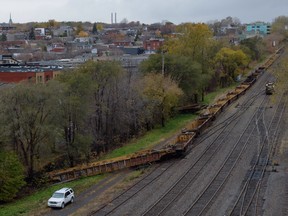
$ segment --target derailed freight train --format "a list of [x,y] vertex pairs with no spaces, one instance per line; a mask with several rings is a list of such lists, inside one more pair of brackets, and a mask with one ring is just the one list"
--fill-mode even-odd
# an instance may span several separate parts
[[[193,121],[177,135],[175,141],[159,150],[146,150],[122,157],[111,159],[74,167],[69,169],[57,170],[50,172],[49,174],[51,181],[64,181],[76,179],[85,176],[89,176],[119,170],[125,168],[133,167],[159,161],[165,158],[181,154],[185,154],[188,148],[192,146],[195,138],[201,134],[204,130],[208,128],[221,112],[230,104],[236,100],[248,90],[257,80],[260,75],[273,64],[273,62],[279,57],[282,47],[273,55],[260,67],[255,70],[252,74],[248,76],[244,82],[243,82],[232,91],[228,93],[222,98],[218,100],[212,105],[206,108],[198,118]],[[274,85],[273,90],[274,92]]]

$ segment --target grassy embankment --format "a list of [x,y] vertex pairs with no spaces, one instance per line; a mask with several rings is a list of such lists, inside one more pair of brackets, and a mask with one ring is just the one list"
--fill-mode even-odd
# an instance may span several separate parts
[[[58,189],[64,187],[72,187],[78,193],[90,187],[98,182],[106,176],[104,175],[98,175],[77,180],[52,186],[47,188],[44,188],[24,198],[18,200],[12,203],[4,205],[0,205],[0,215],[6,216],[31,215],[36,209],[39,215],[39,212],[47,210],[47,201],[53,192]],[[147,133],[142,137],[136,140],[131,141],[130,143],[118,149],[116,149],[104,157],[106,159],[113,158],[136,152],[145,149],[150,148],[156,145],[160,142],[168,138],[177,133],[188,123],[196,117],[196,115],[190,114],[184,114],[176,116],[174,119],[169,120],[164,128],[157,128]],[[206,104],[212,103],[216,97],[225,93],[229,90],[234,89],[234,86],[228,88],[219,90],[214,92],[207,95],[204,102]],[[141,175],[140,171],[137,175]]]

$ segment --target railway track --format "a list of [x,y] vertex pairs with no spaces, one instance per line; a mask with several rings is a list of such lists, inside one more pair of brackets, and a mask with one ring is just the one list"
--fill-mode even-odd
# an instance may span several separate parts
[[267,127],[265,120],[263,115],[261,119],[260,118],[261,122],[258,126],[259,131],[264,131],[263,138],[260,142],[261,144],[258,154],[258,156],[256,156],[247,178],[240,192],[236,201],[233,206],[228,215],[232,216],[237,215],[258,215],[260,211],[258,203],[260,195],[259,194],[262,183],[264,176],[267,171],[267,166],[269,166],[269,162],[271,159],[276,144],[277,134],[279,130],[280,121],[283,115],[283,113],[286,107],[286,97],[284,100],[282,96],[280,101],[271,121]]
[[107,215],[108,215],[113,212],[124,203],[126,202],[135,196],[143,190],[150,184],[155,181],[168,170],[175,166],[175,160],[170,160],[172,161],[166,161],[168,162],[162,164],[158,164],[154,169],[154,170],[133,185],[122,193],[112,199],[109,203],[109,204],[104,205],[98,209],[89,213],[88,216],[98,215],[96,216]]
[[[256,119],[259,112],[263,112],[262,109],[258,108],[253,115],[253,118],[251,118],[245,129],[241,134],[241,135],[235,143],[232,149],[219,169],[214,177],[212,178],[210,182],[203,191],[198,197],[189,207],[182,215],[204,215],[211,205],[213,201],[218,195],[233,171],[233,170],[240,160],[243,153],[251,142],[251,136],[253,136],[256,126],[252,122]],[[261,103],[261,106],[263,106],[266,100],[265,101],[265,97]]]
[[194,182],[196,178],[200,175],[201,171],[209,162],[221,147],[225,144],[230,133],[240,120],[239,117],[253,104],[255,99],[262,93],[262,91],[256,94],[247,101],[242,108],[238,110],[238,111],[223,122],[218,125],[220,125],[219,129],[216,125],[213,129],[214,133],[218,132],[218,134],[206,149],[197,160],[184,174],[165,194],[146,211],[143,215],[165,215],[165,212],[170,208],[172,203],[184,192],[186,188]]

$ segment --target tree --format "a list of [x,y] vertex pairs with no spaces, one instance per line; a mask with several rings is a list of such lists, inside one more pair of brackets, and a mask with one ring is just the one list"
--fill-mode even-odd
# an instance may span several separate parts
[[[168,53],[183,57],[189,58],[192,63],[193,61],[193,66],[190,67],[190,72],[193,67],[193,71],[197,71],[199,74],[193,77],[196,81],[197,85],[201,83],[201,86],[198,85],[194,90],[197,88],[197,91],[194,91],[194,101],[198,102],[198,94],[200,93],[202,96],[202,100],[203,100],[205,89],[208,84],[212,66],[211,65],[211,47],[216,43],[212,39],[213,34],[208,25],[204,24],[198,24],[187,23],[177,26],[178,37],[169,39],[167,43],[165,43],[163,49],[168,51]],[[199,83],[196,77],[202,80]],[[200,66],[200,70],[198,70],[198,66]],[[196,68],[196,64],[198,65]],[[188,79],[191,80],[192,78]],[[181,81],[180,84],[181,87]]]
[[144,77],[143,82],[144,82],[143,89],[143,95],[145,102],[146,100],[147,111],[154,113],[153,117],[155,118],[160,117],[160,121],[163,128],[165,126],[165,122],[171,115],[172,108],[177,106],[181,96],[183,94],[181,90],[178,86],[176,82],[172,80],[169,76],[164,77],[162,74],[150,73]]
[[88,37],[89,36],[87,32],[83,31],[80,31],[78,34],[79,37]]
[[244,49],[243,46],[247,47],[249,49],[247,54],[249,55],[252,60],[254,60],[259,61],[261,57],[264,53],[264,49],[265,45],[262,38],[260,37],[252,37],[254,38],[249,38],[241,41],[240,43],[242,46],[242,50],[245,51],[245,47]]
[[80,35],[78,34],[82,31],[84,31],[84,29],[81,22],[79,22],[78,24],[77,22],[76,31],[76,35]]
[[32,180],[35,170],[35,163],[40,155],[40,149],[44,146],[50,143],[49,141],[54,139],[55,133],[54,133],[57,128],[55,124],[55,116],[57,108],[57,100],[54,92],[58,92],[59,90],[57,86],[49,85],[37,85],[26,83],[16,85],[12,88],[5,90],[0,97],[1,102],[0,109],[0,113],[1,137],[5,138],[5,143],[11,147],[17,154],[25,166],[28,179]]
[[221,27],[221,22],[217,20],[213,20],[215,21],[210,21],[208,24],[211,29],[213,30],[213,35],[217,36],[222,34],[221,29],[222,25]]
[[56,20],[52,19],[50,20],[49,20],[47,24],[48,26],[46,27],[52,28],[50,27],[55,28],[59,26],[59,24]]
[[125,18],[121,20],[120,24],[128,24],[128,20],[129,19]]
[[91,78],[86,74],[82,73],[80,69],[76,69],[72,71],[67,71],[60,75],[59,80],[66,85],[63,90],[62,95],[59,99],[60,100],[59,109],[59,125],[61,125],[62,131],[61,135],[62,135],[65,144],[65,148],[63,152],[67,155],[68,160],[71,167],[81,158],[82,154],[84,154],[86,159],[89,160],[90,150],[90,146],[92,142],[91,130],[86,126],[89,122],[89,117],[91,114],[91,107],[92,91],[91,86],[92,88]]
[[110,62],[109,61],[101,62],[95,62],[89,61],[79,69],[84,73],[88,74],[93,82],[93,112],[94,113],[91,121],[94,138],[95,145],[103,143],[102,147],[97,146],[96,148],[102,148],[102,151],[106,151],[113,145],[117,144],[116,137],[119,137],[120,132],[121,128],[124,129],[127,127],[123,125],[125,125],[127,121],[123,116],[123,110],[119,108],[124,102],[122,98],[122,89],[124,92],[125,87],[120,88],[119,86],[122,82],[124,73],[122,68],[119,63],[114,61]]
[[167,35],[168,35],[175,32],[176,26],[172,23],[167,21],[164,25],[162,25],[160,29],[161,33],[162,36]]
[[275,19],[272,24],[272,32],[275,33],[279,33],[285,37],[287,40],[288,34],[288,16],[280,16],[276,18]]
[[240,19],[235,17],[231,18],[233,17],[230,16],[226,17],[227,18],[221,20],[221,26],[233,26],[231,27],[240,26],[241,24]]
[[204,74],[202,74],[201,65],[190,57],[170,54],[168,53],[163,56],[160,54],[151,55],[148,60],[142,62],[140,66],[141,71],[145,73],[162,73],[162,57],[164,57],[164,61],[165,63],[164,68],[164,72],[165,76],[168,75],[174,80],[178,82],[180,87],[185,94],[186,98],[189,102],[198,102],[198,93],[202,91],[203,87],[206,86],[205,82],[208,83],[209,78]]
[[248,65],[249,61],[249,59],[245,53],[241,50],[236,50],[236,51],[229,48],[224,47],[217,53],[214,59],[215,66],[216,70],[220,71],[221,75],[220,76],[220,81],[223,87],[225,86],[234,80],[238,74],[236,73],[242,72],[238,69],[240,68],[244,69]]
[[35,40],[36,39],[35,34],[33,26],[30,30],[28,38],[30,39],[28,40]]
[[25,185],[24,176],[24,168],[23,166],[14,153],[5,151],[0,151],[0,186],[1,184],[0,191],[0,202],[6,202],[10,201],[15,197],[19,190],[20,189]]
[[102,31],[104,29],[103,24],[99,23],[97,25],[97,29],[98,31]]
[[174,54],[187,56],[191,57],[194,61],[198,61],[199,63],[203,64],[207,63],[206,55],[209,48],[211,44],[212,32],[206,24],[198,24],[187,23],[177,26],[177,31],[179,34],[178,38],[174,39],[175,38],[168,40],[164,47],[170,54]]
[[0,38],[0,41],[7,41],[7,35],[4,33],[3,32]]
[[95,22],[93,25],[92,32],[94,35],[97,34],[98,34],[97,25]]

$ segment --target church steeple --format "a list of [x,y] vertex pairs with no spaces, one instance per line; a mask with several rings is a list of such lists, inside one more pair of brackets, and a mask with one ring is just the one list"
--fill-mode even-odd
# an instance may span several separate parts
[[11,13],[10,13],[9,26],[12,26],[13,22],[12,23]]

